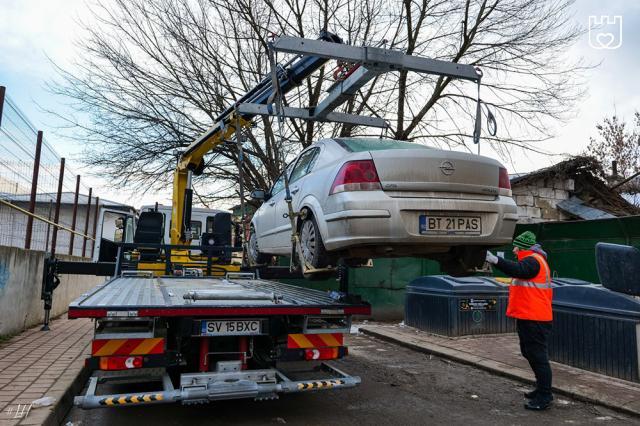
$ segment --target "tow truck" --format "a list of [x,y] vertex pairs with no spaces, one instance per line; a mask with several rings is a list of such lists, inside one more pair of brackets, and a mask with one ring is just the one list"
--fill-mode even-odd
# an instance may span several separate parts
[[[138,217],[134,235],[126,226],[120,230],[118,241],[109,245],[112,258],[101,256],[97,262],[66,262],[51,258],[46,261],[43,279],[46,327],[53,293],[60,273],[103,275],[111,278],[69,305],[68,318],[92,318],[96,327],[87,366],[92,372],[85,393],[75,398],[75,405],[85,409],[135,405],[176,403],[189,404],[239,398],[274,399],[281,394],[353,387],[361,382],[360,377],[352,376],[329,362],[348,355],[343,335],[349,333],[353,315],[370,316],[371,309],[368,303],[349,293],[346,266],[335,268],[340,284],[340,291],[324,292],[278,282],[265,278],[314,273],[300,256],[292,255],[292,265],[286,269],[237,262],[234,253],[246,251],[246,243],[233,236],[230,214],[215,214],[210,231],[201,235],[199,245],[192,245],[192,178],[205,169],[204,156],[215,149],[238,149],[238,157],[243,160],[241,130],[250,128],[252,119],[259,115],[276,117],[280,125],[285,118],[346,123],[357,126],[387,127],[384,119],[333,112],[335,108],[351,97],[367,82],[379,74],[403,69],[480,82],[481,74],[472,66],[411,56],[391,49],[347,46],[335,35],[324,31],[318,40],[281,36],[271,41],[268,51],[271,73],[217,118],[215,125],[194,141],[181,155],[174,176],[169,245],[164,240],[166,219],[157,208],[144,210]],[[326,64],[329,59],[339,59],[338,80],[319,104],[309,108],[295,108],[284,105],[284,95]],[[103,384],[114,382],[124,384],[142,383],[148,391],[111,394],[103,392]],[[276,51],[296,55],[282,64],[276,62]],[[299,250],[296,226],[292,226],[292,250]],[[295,222],[299,216],[289,204],[289,219]],[[242,170],[240,166],[239,176],[242,204]],[[291,196],[285,181],[288,201]]]

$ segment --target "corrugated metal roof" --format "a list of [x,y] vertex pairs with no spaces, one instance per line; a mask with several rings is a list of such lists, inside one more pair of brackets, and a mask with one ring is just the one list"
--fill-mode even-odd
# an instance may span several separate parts
[[569,199],[561,201],[557,205],[558,208],[572,215],[585,220],[615,218],[616,216],[596,208],[585,205],[583,200],[574,196]]

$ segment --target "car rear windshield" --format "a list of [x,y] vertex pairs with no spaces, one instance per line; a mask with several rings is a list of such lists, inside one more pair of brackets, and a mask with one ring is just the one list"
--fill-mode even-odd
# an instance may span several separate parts
[[343,148],[350,152],[374,151],[379,150],[402,149],[431,149],[428,147],[414,142],[410,142],[395,140],[372,138],[357,138],[351,139],[344,138],[334,139]]

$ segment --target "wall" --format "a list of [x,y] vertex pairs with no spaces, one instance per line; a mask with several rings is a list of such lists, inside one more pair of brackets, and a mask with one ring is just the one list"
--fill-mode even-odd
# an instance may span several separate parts
[[[0,246],[0,335],[12,334],[41,323],[44,316],[43,303],[40,299],[43,265],[46,253],[39,251]],[[105,277],[69,275],[62,275],[60,284],[54,293],[53,307],[51,313],[52,317],[58,316],[66,312],[68,304],[77,297],[104,281]],[[62,260],[80,260],[82,259],[59,255]]]
[[512,189],[513,196],[518,208],[519,223],[533,223],[545,221],[558,221],[567,220],[570,218],[557,208],[557,204],[561,201],[568,199],[575,188],[575,183],[573,179],[545,179],[543,178],[533,182],[530,182],[526,185],[513,184]]

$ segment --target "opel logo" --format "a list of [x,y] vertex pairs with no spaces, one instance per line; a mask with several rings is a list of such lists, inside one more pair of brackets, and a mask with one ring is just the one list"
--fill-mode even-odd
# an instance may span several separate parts
[[452,162],[450,161],[443,161],[439,167],[443,174],[448,176],[453,174],[455,172],[455,168]]

